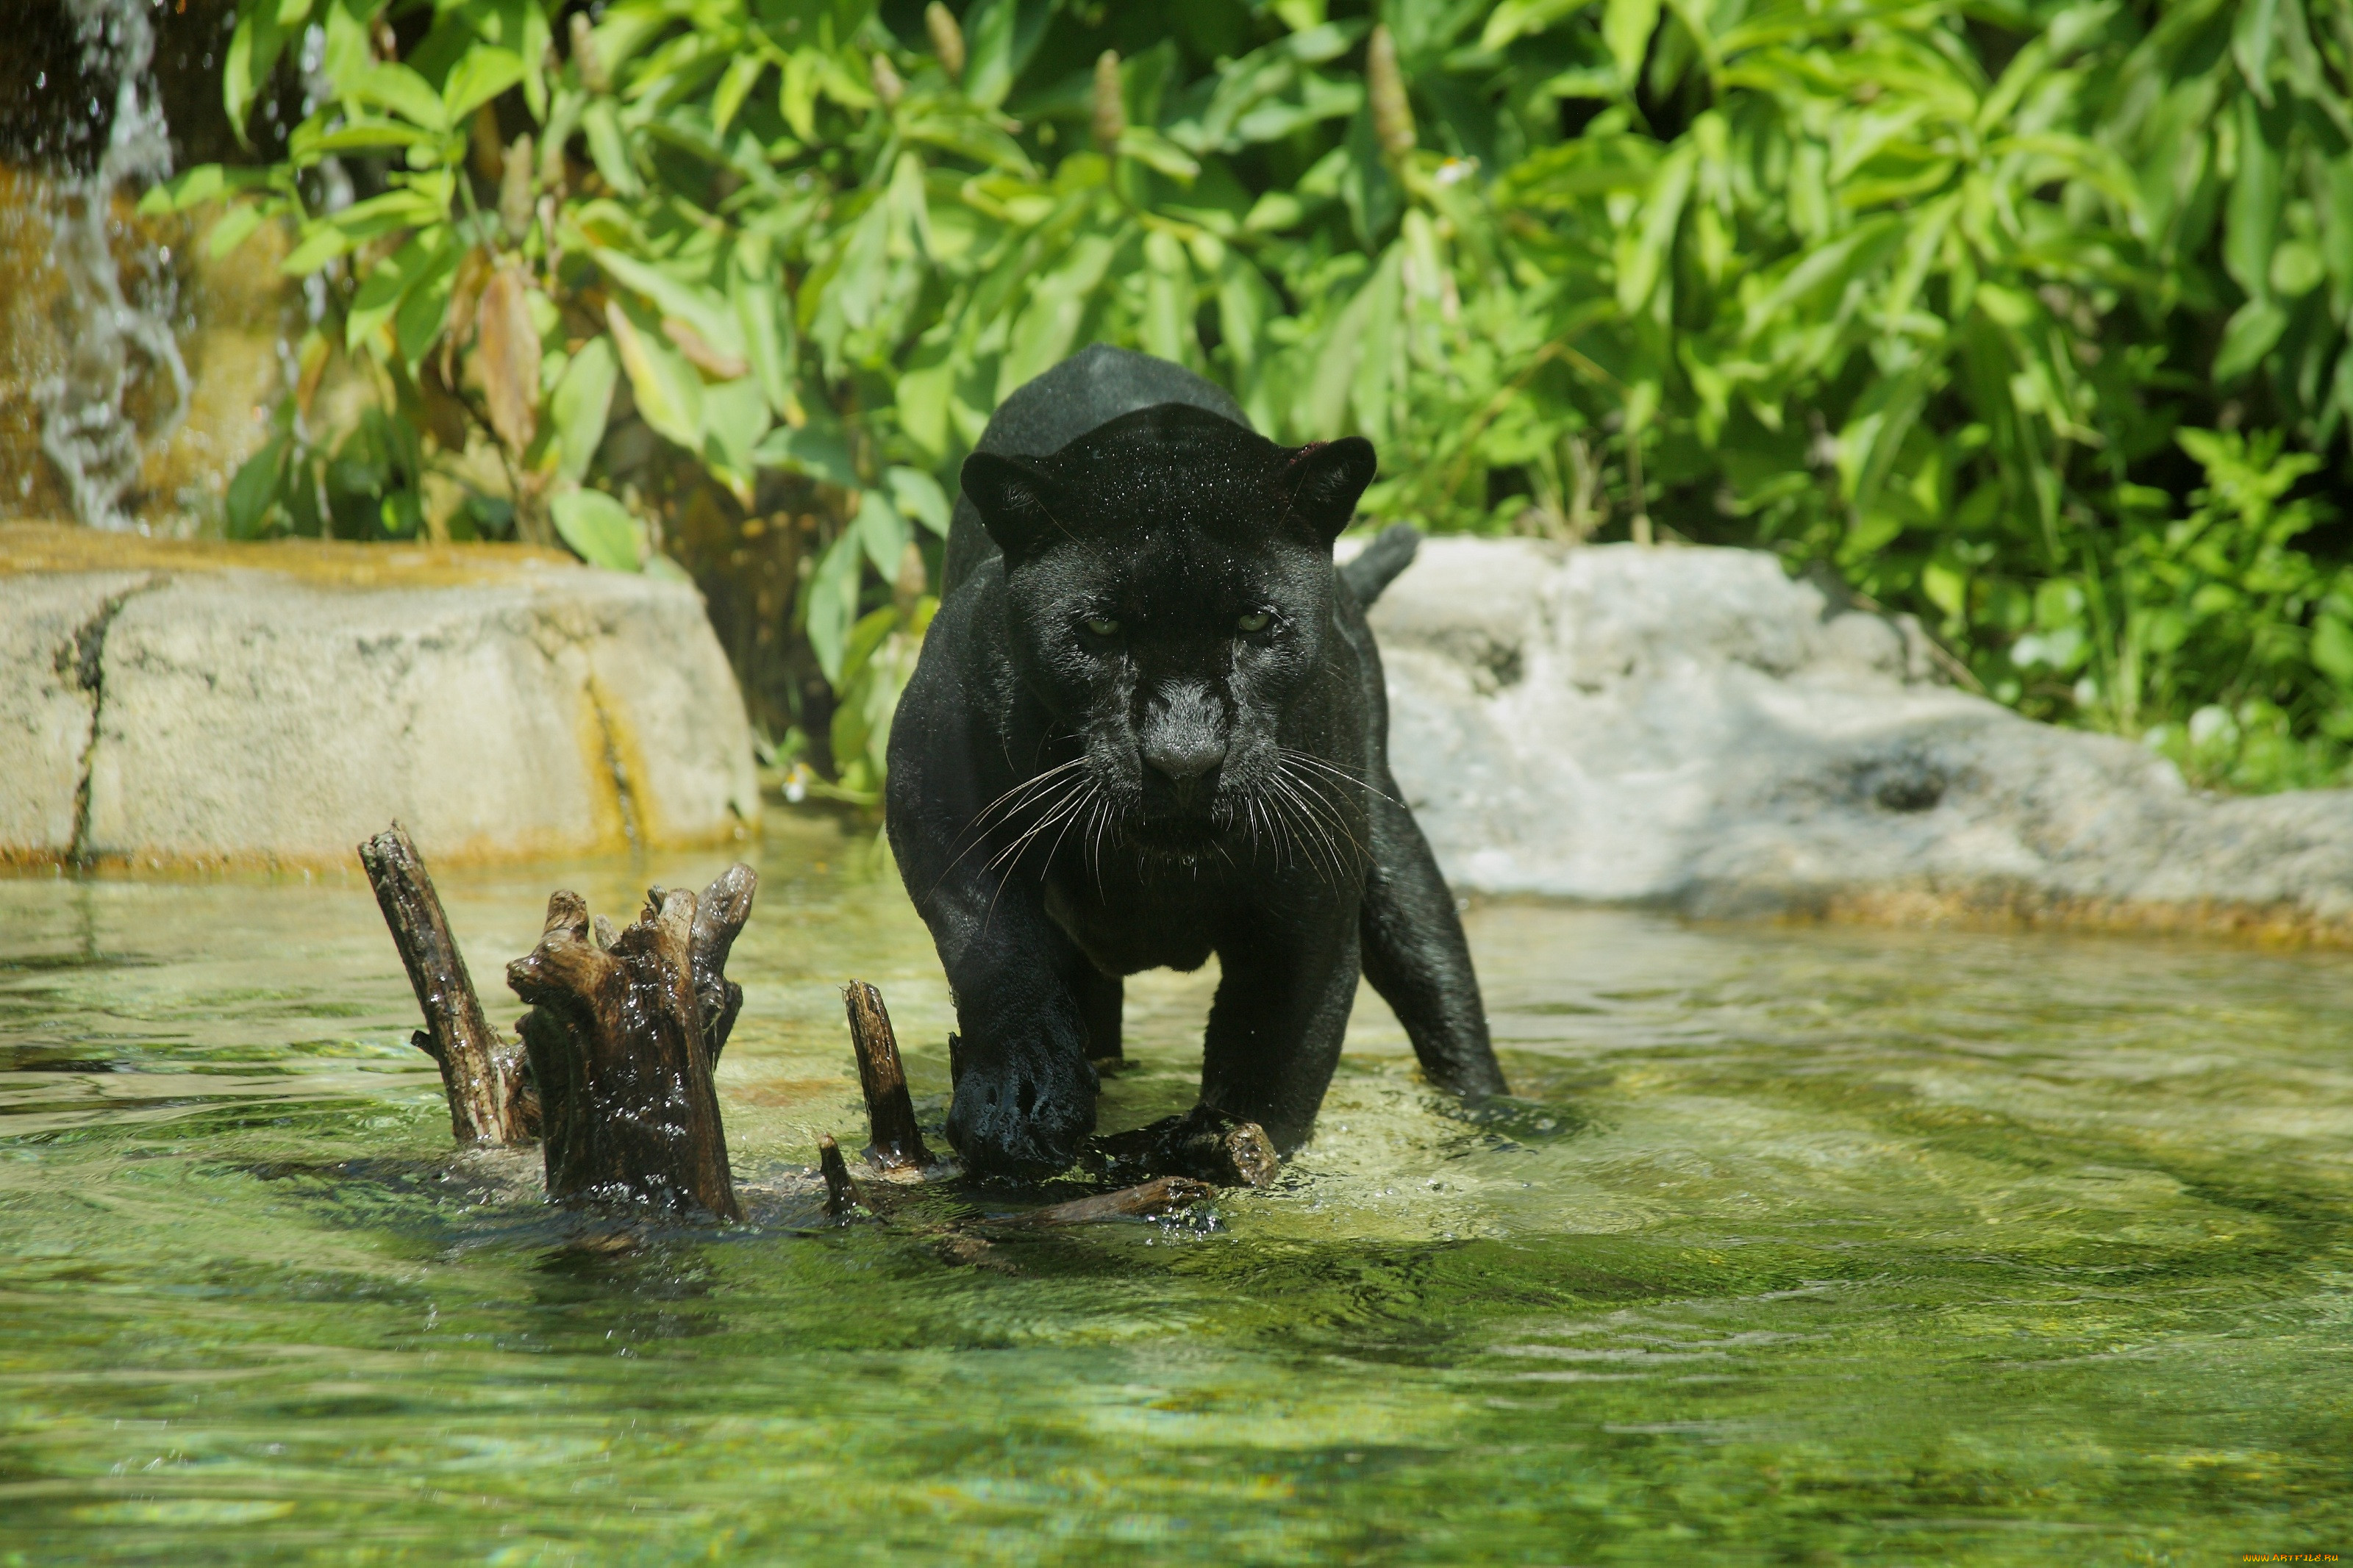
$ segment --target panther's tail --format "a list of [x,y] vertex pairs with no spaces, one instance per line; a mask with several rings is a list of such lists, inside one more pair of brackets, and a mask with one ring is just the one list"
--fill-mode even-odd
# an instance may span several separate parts
[[1368,608],[1391,582],[1414,561],[1422,535],[1413,525],[1400,522],[1387,529],[1339,570],[1360,605]]

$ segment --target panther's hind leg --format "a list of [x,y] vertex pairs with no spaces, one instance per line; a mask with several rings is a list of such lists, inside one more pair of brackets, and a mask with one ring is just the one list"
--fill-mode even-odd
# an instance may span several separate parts
[[[1492,1047],[1479,988],[1456,906],[1428,844],[1406,806],[1377,796],[1372,801],[1373,861],[1361,907],[1360,939],[1363,973],[1405,1027],[1426,1077],[1440,1086],[1467,1097],[1508,1092]],[[1394,795],[1394,782],[1383,779],[1384,786]]]

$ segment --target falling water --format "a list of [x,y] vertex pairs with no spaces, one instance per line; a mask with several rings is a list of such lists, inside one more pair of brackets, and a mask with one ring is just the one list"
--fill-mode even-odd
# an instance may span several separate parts
[[41,446],[66,480],[76,515],[90,526],[124,531],[137,526],[123,503],[138,479],[143,447],[169,438],[187,414],[191,379],[171,326],[176,292],[165,269],[153,267],[128,290],[112,246],[114,196],[121,189],[168,177],[173,163],[165,121],[151,75],[155,39],[147,0],[62,0],[76,27],[85,67],[94,79],[115,84],[111,127],[102,154],[86,176],[59,176],[52,197],[50,261],[65,286],[63,308],[68,329],[64,364],[32,389],[42,413]]

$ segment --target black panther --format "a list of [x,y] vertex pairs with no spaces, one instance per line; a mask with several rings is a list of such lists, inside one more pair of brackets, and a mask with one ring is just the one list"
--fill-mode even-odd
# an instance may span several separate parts
[[889,746],[888,830],[904,883],[936,941],[960,1019],[948,1139],[975,1173],[1033,1180],[1069,1167],[1095,1122],[1096,1061],[1119,1056],[1123,975],[1158,966],[1195,970],[1215,952],[1222,974],[1207,1028],[1200,1110],[1259,1122],[1285,1152],[1306,1140],[1334,1071],[1361,970],[1402,1021],[1429,1079],[1466,1096],[1504,1092],[1453,899],[1388,770],[1383,672],[1363,608],[1410,559],[1418,535],[1394,529],[1343,570],[1331,553],[1377,464],[1362,437],[1285,448],[1256,434],[1223,391],[1171,363],[1097,344],[1029,383],[1004,402],[965,465],[946,554],[943,599],[895,717]]

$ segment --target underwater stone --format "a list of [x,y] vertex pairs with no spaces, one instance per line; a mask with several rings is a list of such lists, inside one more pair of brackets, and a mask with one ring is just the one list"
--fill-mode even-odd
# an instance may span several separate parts
[[2233,930],[2277,939],[2353,942],[2353,790],[2228,798],[2191,791],[2167,760],[2124,740],[2042,725],[1943,682],[1931,643],[1911,618],[1845,607],[1757,551],[1615,545],[1567,549],[1532,542],[1434,538],[1371,612],[1389,680],[1393,772],[1458,890],[1657,904],[1698,916],[1781,915],[2042,922],[2143,929]]
[[32,525],[0,525],[0,860],[89,859],[99,863],[348,867],[351,844],[396,817],[440,864],[732,842],[752,831],[759,806],[743,702],[696,592],[687,584],[586,568],[555,553],[503,547],[191,543]]

